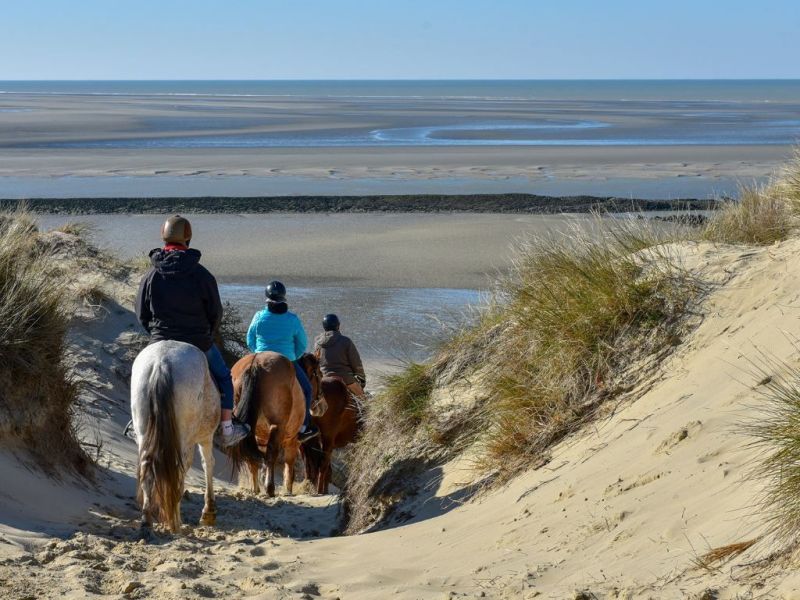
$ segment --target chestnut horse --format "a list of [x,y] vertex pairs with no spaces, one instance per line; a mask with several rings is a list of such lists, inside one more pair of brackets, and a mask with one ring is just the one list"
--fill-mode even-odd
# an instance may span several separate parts
[[[320,431],[320,436],[305,443],[301,449],[306,469],[306,475],[316,486],[317,494],[327,494],[332,472],[331,461],[333,450],[345,447],[356,439],[360,432],[362,408],[358,399],[354,397],[348,389],[343,379],[334,376],[321,379],[322,393],[328,407],[324,415],[312,419]],[[308,371],[319,363],[314,355],[305,355],[300,364]]]
[[214,455],[212,449],[212,439],[220,419],[220,395],[210,375],[205,354],[193,345],[176,341],[159,341],[148,346],[138,354],[132,366],[131,385],[131,414],[138,448],[137,493],[142,509],[142,527],[148,529],[155,517],[164,522],[173,533],[181,527],[180,501],[184,491],[185,473],[191,466],[196,444],[200,448],[205,476],[205,503],[201,518],[201,525],[214,525],[216,513],[213,486]]
[[[251,427],[252,433],[230,452],[236,470],[246,462],[251,472],[254,493],[259,493],[259,469],[262,464],[266,464],[267,472],[266,490],[269,497],[275,497],[275,466],[282,449],[284,460],[284,485],[288,494],[292,494],[296,461],[299,450],[298,434],[305,416],[305,401],[302,389],[297,380],[294,366],[289,359],[275,352],[263,352],[242,357],[232,368],[237,416]],[[311,377],[312,389],[312,414],[321,414],[325,412],[326,405],[320,394],[320,377]]]

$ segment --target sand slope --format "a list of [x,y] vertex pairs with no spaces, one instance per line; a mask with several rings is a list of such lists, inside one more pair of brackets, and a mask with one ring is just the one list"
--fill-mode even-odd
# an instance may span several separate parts
[[[266,501],[229,488],[221,493],[218,529],[186,527],[185,538],[160,534],[148,544],[138,541],[131,480],[134,451],[132,443],[119,440],[117,425],[124,414],[125,384],[117,380],[101,387],[111,368],[124,368],[124,358],[108,359],[98,350],[96,402],[103,397],[116,407],[94,417],[104,443],[100,461],[108,475],[94,488],[80,489],[68,483],[57,484],[29,471],[25,477],[6,479],[0,502],[4,560],[0,564],[0,587],[5,597],[102,595],[132,597],[385,598],[499,597],[504,598],[669,598],[800,597],[800,577],[776,559],[758,562],[774,549],[767,540],[712,570],[698,569],[693,561],[711,548],[760,537],[762,529],[753,504],[760,485],[745,476],[755,456],[738,424],[756,417],[760,397],[750,365],[764,351],[783,361],[796,361],[800,291],[800,239],[762,249],[684,245],[674,248],[710,287],[698,327],[656,375],[593,427],[559,444],[546,467],[523,475],[505,487],[463,502],[475,477],[466,458],[429,475],[430,486],[405,507],[411,520],[402,526],[353,537],[322,538],[334,525],[337,509],[332,499],[303,496]],[[122,312],[84,329],[83,348],[102,330],[119,343],[129,313]],[[191,499],[183,504],[185,521],[195,523],[201,511],[198,480],[194,479]],[[34,493],[66,498],[57,515],[41,513],[49,502],[24,503]],[[15,464],[7,453],[0,460],[4,476]],[[37,544],[31,536],[64,538]]]

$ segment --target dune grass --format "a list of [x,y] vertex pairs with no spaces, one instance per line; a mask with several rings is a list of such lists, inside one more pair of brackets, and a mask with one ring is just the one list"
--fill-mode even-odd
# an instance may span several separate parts
[[765,481],[765,489],[760,501],[770,532],[783,542],[794,543],[800,536],[800,366],[781,364],[766,357],[758,367],[754,379],[758,379],[762,398],[757,407],[758,416],[743,425],[744,429],[753,439],[753,444],[761,453],[752,475]]
[[66,465],[85,473],[89,463],[77,440],[73,426],[72,412],[77,396],[77,389],[64,363],[65,337],[69,323],[71,294],[65,293],[66,283],[51,261],[51,251],[46,244],[42,244],[34,219],[23,211],[0,215],[0,391],[0,433],[4,442],[13,444],[22,441],[45,466]]
[[800,214],[800,151],[796,151],[793,159],[786,164],[771,181],[763,185],[741,186],[738,199],[725,201],[710,219],[703,234],[704,239],[718,243],[768,245],[788,238],[797,227]]
[[[348,490],[352,531],[364,528],[375,515],[387,513],[385,505],[397,497],[397,490],[386,482],[406,475],[415,459],[418,467],[447,458],[475,443],[479,448],[477,459],[484,471],[503,481],[545,460],[549,447],[592,417],[602,402],[631,388],[647,371],[644,364],[637,375],[624,370],[638,361],[672,348],[680,337],[685,317],[702,289],[671,254],[669,242],[686,236],[684,229],[656,226],[644,220],[597,219],[590,227],[577,227],[568,234],[535,237],[519,246],[513,272],[497,281],[495,296],[474,324],[447,341],[429,365],[410,364],[405,371],[391,377],[368,413],[364,435],[351,454]],[[471,402],[439,406],[434,399],[436,388],[471,385],[481,389],[480,397]]]
[[703,235],[704,239],[719,243],[767,245],[786,239],[790,234],[795,224],[795,208],[780,192],[774,185],[741,187],[738,200],[725,201],[709,221]]

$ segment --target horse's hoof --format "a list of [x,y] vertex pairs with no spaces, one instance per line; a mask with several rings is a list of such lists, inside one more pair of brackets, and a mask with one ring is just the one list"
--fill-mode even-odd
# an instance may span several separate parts
[[215,526],[216,522],[216,512],[206,512],[204,511],[201,516],[200,525],[207,526]]
[[149,542],[153,540],[154,535],[152,529],[151,524],[144,521],[141,522],[138,535],[138,539],[145,542]]

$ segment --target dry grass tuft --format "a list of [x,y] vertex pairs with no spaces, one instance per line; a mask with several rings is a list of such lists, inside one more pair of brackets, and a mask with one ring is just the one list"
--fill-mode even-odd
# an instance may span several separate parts
[[759,538],[754,539],[715,548],[694,560],[695,566],[706,570],[713,570],[717,564],[735,557],[741,554],[751,547],[757,542]]
[[17,439],[23,441],[44,466],[68,465],[84,473],[90,463],[78,444],[72,424],[72,410],[78,392],[63,362],[65,340],[70,314],[65,280],[53,266],[51,246],[41,242],[35,222],[27,212],[19,211],[0,215],[0,391],[0,433],[8,444]]
[[54,230],[56,231],[70,235],[75,236],[84,240],[88,239],[95,232],[96,228],[93,223],[84,221],[71,221]]

